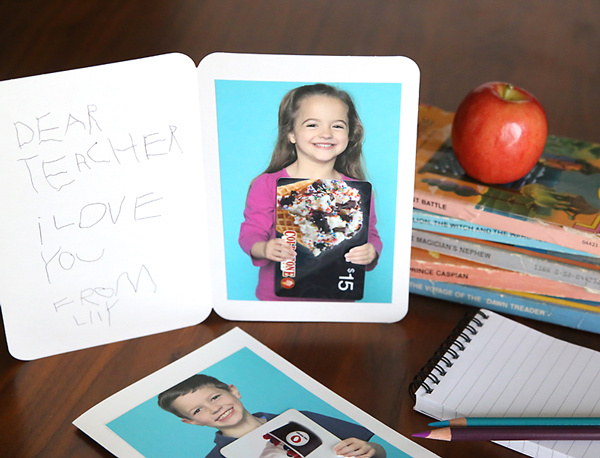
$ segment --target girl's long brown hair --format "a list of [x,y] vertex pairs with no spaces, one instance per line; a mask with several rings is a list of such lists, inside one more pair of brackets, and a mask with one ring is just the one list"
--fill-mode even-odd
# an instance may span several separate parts
[[337,157],[334,167],[337,171],[349,177],[360,180],[366,180],[365,168],[363,162],[362,146],[364,135],[364,128],[351,97],[347,92],[326,84],[319,83],[297,87],[286,94],[280,103],[278,120],[278,137],[268,168],[262,173],[273,173],[279,171],[295,162],[297,158],[295,146],[289,141],[288,136],[293,131],[295,123],[302,100],[315,95],[322,95],[341,100],[348,108],[349,136],[348,146],[345,151]]

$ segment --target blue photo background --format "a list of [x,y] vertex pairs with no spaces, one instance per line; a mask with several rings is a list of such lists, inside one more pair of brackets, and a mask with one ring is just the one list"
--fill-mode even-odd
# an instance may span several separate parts
[[[280,82],[216,80],[217,115],[219,147],[227,287],[227,299],[232,300],[256,300],[255,292],[258,276],[258,267],[253,267],[249,258],[238,245],[239,229],[242,222],[246,196],[251,180],[263,172],[269,163],[277,135],[277,115],[281,99],[289,90],[307,83],[297,82]],[[395,233],[396,199],[398,176],[398,158],[401,96],[401,83],[336,83],[335,86],[350,93],[365,127],[364,155],[369,179],[373,186],[378,230],[383,243],[382,255],[376,268],[372,272],[367,272],[363,302],[391,303],[392,297],[394,237]]]
[[[235,385],[240,392],[242,402],[248,411],[255,412],[281,413],[291,408],[311,411],[353,422],[351,419],[303,387],[247,348],[242,349],[201,372],[215,377],[225,383]],[[213,440],[215,432],[213,428],[187,424],[180,421],[178,417],[161,409],[157,403],[157,395],[117,418],[107,425],[111,430],[128,443],[146,458],[191,458],[204,457],[214,446]],[[380,443],[385,449],[389,458],[405,458],[410,457],[375,435],[371,440]]]

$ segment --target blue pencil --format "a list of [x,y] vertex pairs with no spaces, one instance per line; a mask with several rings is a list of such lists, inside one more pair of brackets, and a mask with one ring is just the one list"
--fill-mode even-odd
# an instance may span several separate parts
[[600,418],[596,417],[469,417],[429,423],[430,427],[465,426],[476,427],[483,426],[600,426]]

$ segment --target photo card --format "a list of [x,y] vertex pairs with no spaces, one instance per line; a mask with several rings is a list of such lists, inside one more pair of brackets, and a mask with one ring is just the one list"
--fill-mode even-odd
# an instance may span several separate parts
[[[401,56],[301,56],[222,54],[217,53],[204,58],[198,69],[201,95],[203,147],[211,197],[208,202],[211,219],[211,258],[214,307],[218,314],[228,319],[258,320],[395,322],[403,318],[408,309],[408,286],[410,255],[410,239],[418,109],[419,69],[411,59]],[[335,171],[351,180],[370,182],[371,186],[369,237],[364,244],[371,244],[377,253],[364,266],[365,276],[352,285],[362,294],[352,295],[319,291],[306,298],[291,291],[282,291],[281,283],[272,277],[281,268],[273,262],[255,258],[250,248],[258,240],[263,241],[277,236],[273,227],[266,228],[264,222],[274,227],[276,202],[275,191],[277,179],[329,178],[323,177],[293,176],[293,161],[305,154],[316,156],[336,153],[337,130],[323,141],[306,140],[320,146],[320,151],[305,150],[295,126],[306,101],[320,98],[331,103],[345,106],[349,146],[338,158],[351,151],[353,155],[348,165],[336,160]],[[342,279],[342,288],[351,286]],[[332,130],[340,127],[332,123]]]
[[[211,342],[113,395],[90,409],[74,421],[74,425],[119,458],[146,458],[199,456],[237,458],[245,450],[259,458],[265,449],[278,455],[285,451],[281,442],[288,441],[296,454],[309,458],[333,456],[331,450],[340,440],[352,438],[366,442],[390,458],[435,458],[434,454],[389,428],[328,389],[240,329],[235,328]],[[240,425],[249,425],[248,418],[255,422],[251,428],[235,429]]]

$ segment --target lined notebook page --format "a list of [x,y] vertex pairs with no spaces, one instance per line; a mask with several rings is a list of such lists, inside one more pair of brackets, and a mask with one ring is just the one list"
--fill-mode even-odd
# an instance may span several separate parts
[[[478,331],[474,336],[467,328],[464,333],[472,341],[460,336],[444,357],[453,363],[450,368],[441,360],[439,366],[448,371],[443,377],[435,369],[426,383],[433,391],[429,394],[423,385],[416,392],[415,410],[440,420],[464,417],[513,417],[600,416],[600,353],[595,351],[556,339],[490,311],[482,310],[488,318],[477,317],[483,325],[479,326],[472,322],[470,328]],[[600,441],[505,441],[498,443],[533,457],[560,457],[600,458]]]

